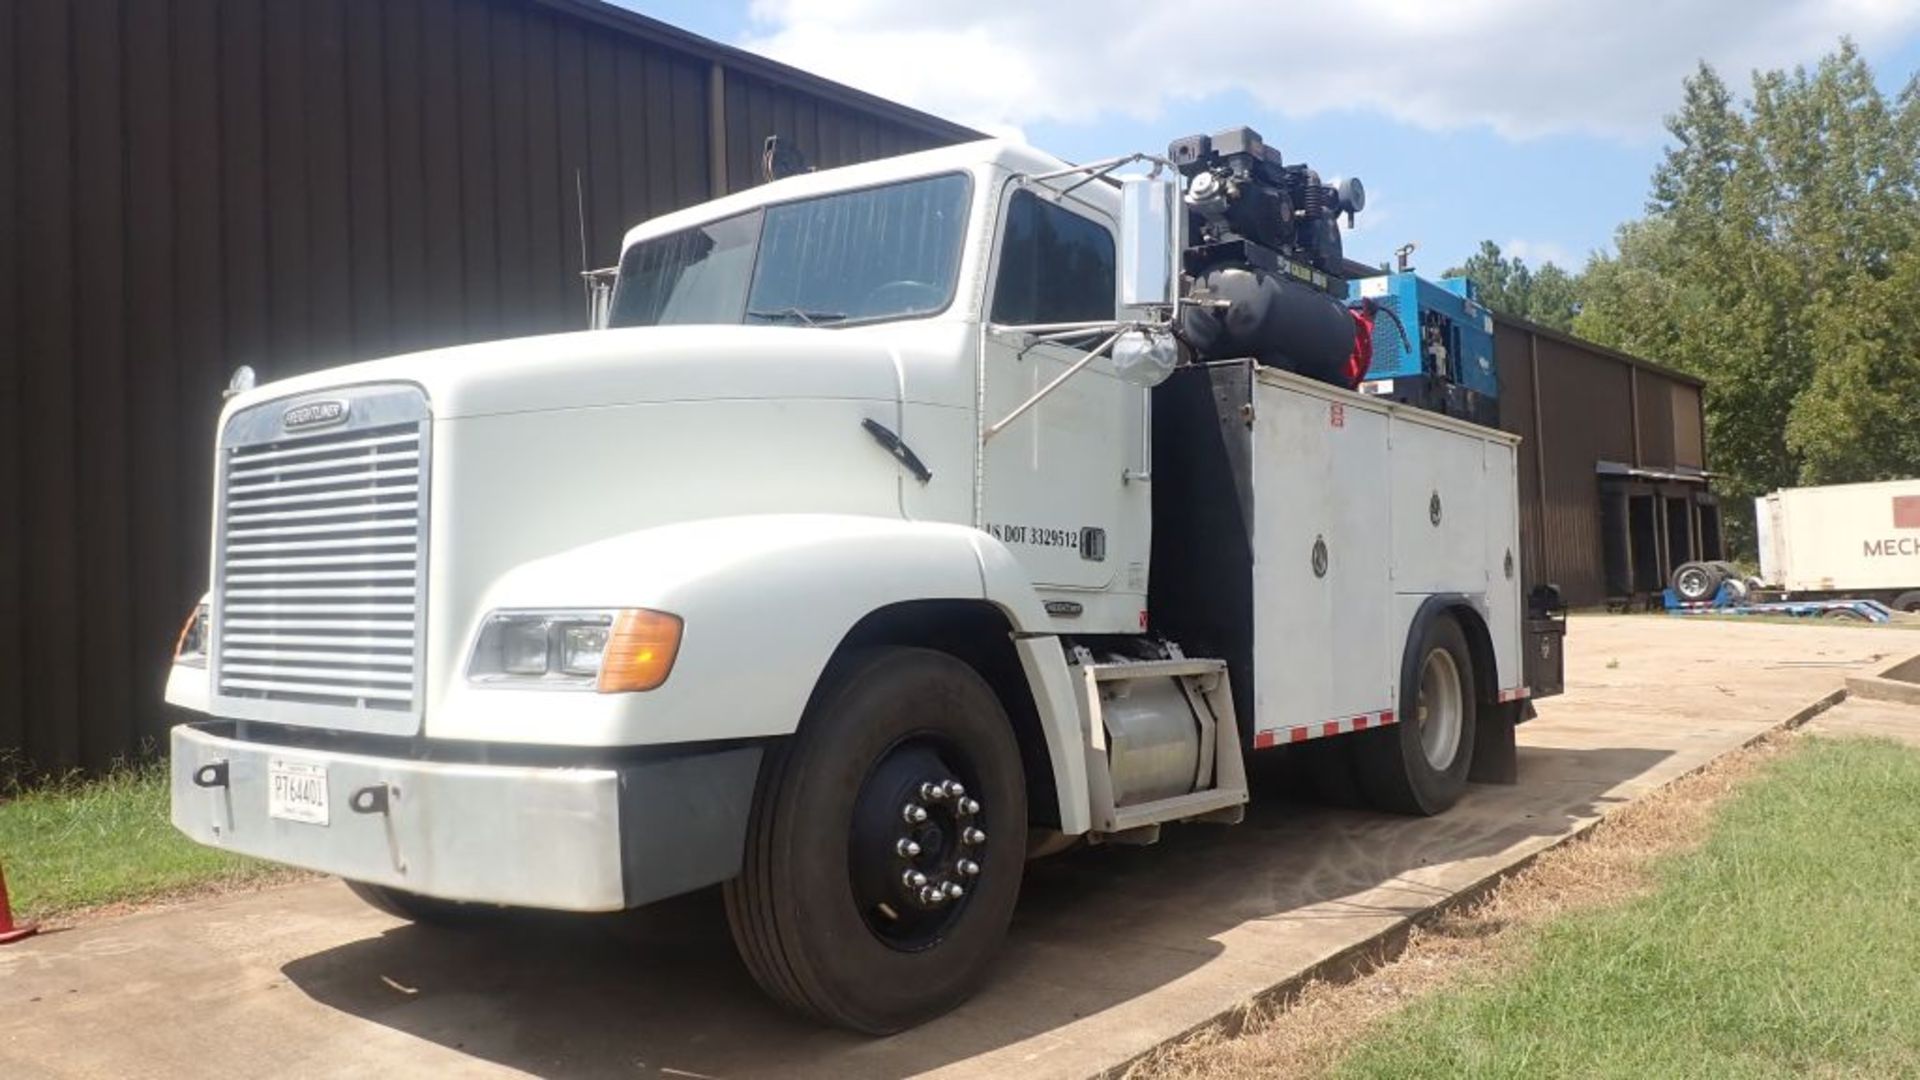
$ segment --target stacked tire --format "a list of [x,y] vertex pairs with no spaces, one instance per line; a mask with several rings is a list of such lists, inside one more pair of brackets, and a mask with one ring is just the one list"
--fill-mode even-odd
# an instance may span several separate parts
[[1675,594],[1685,603],[1703,603],[1712,601],[1726,581],[1744,582],[1733,564],[1719,561],[1689,561],[1674,569],[1669,583]]

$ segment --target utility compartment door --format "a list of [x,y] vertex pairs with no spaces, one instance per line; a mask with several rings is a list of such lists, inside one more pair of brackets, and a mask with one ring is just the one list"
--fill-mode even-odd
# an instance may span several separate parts
[[1512,690],[1522,685],[1521,662],[1524,610],[1520,543],[1517,516],[1517,449],[1513,444],[1487,439],[1479,441],[1483,466],[1482,504],[1484,517],[1486,619],[1494,653],[1499,683],[1495,690]]
[[1319,393],[1300,380],[1262,369],[1256,379],[1253,426],[1255,731],[1283,729],[1372,714],[1394,707],[1398,644],[1388,642],[1390,610],[1388,497],[1381,489],[1388,475],[1389,417],[1385,410],[1335,392]]
[[1483,593],[1488,587],[1485,522],[1488,509],[1486,463],[1482,439],[1447,426],[1425,423],[1397,414],[1392,418],[1391,457],[1392,574],[1394,590],[1402,594]]

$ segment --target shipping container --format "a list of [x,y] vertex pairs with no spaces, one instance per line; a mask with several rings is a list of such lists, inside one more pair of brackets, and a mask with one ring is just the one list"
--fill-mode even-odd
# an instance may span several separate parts
[[1904,611],[1920,611],[1920,479],[1901,480],[1778,490],[1755,500],[1762,581],[1795,596],[1844,596],[1876,599]]

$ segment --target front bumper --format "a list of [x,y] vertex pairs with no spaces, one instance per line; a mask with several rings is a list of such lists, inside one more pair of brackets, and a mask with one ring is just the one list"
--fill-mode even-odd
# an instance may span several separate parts
[[[761,748],[744,746],[602,767],[515,766],[426,761],[269,744],[230,737],[205,724],[185,724],[172,731],[172,823],[203,844],[357,880],[453,900],[577,911],[616,911],[726,880],[739,871]],[[325,825],[269,817],[269,764],[276,760],[324,767],[329,809]],[[385,800],[354,796],[368,789],[384,792]]]

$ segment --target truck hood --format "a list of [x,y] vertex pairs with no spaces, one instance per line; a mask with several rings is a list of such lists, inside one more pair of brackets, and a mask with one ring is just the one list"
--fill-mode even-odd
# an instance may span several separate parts
[[456,346],[347,365],[264,384],[227,402],[226,414],[272,400],[373,383],[412,383],[424,388],[437,419],[662,402],[755,399],[830,399],[900,401],[904,376],[894,351],[876,339],[824,329],[750,326],[673,326],[574,332]]

